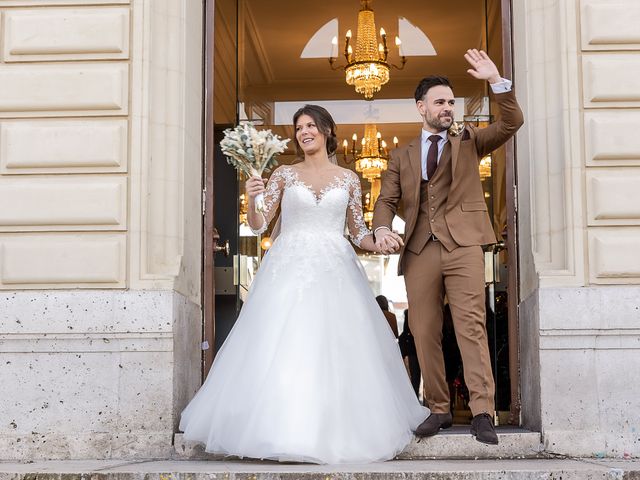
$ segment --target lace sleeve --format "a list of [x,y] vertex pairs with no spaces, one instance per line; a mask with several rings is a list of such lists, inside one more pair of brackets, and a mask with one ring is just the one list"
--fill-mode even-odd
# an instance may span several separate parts
[[258,235],[264,233],[267,229],[269,224],[272,220],[278,208],[286,182],[286,176],[282,168],[278,168],[273,173],[268,181],[264,195],[264,200],[265,208],[262,213],[263,219],[263,224],[258,230],[251,229],[254,234]]
[[348,179],[349,187],[349,200],[347,212],[347,223],[350,239],[356,246],[360,246],[361,242],[367,235],[371,235],[371,233],[366,226],[364,219],[362,207],[362,192],[359,178],[352,172],[351,172]]

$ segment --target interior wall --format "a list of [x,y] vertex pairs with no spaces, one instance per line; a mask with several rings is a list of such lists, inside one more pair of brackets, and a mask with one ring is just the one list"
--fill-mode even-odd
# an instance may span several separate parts
[[238,70],[237,65],[237,50],[238,46],[237,31],[237,4],[238,0],[216,0],[214,8],[214,33],[215,37],[214,46],[214,124],[219,125],[231,125],[235,124],[238,94],[237,89]]

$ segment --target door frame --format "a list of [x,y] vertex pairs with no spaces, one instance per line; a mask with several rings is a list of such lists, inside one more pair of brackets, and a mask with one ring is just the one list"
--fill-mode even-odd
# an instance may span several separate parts
[[[203,350],[202,367],[204,380],[212,364],[215,354],[215,302],[214,261],[215,251],[219,237],[214,227],[214,214],[215,200],[213,187],[214,169],[214,58],[214,10],[215,0],[203,0],[204,20],[203,58],[204,64],[203,81],[204,85],[203,136],[204,153],[203,158],[203,243],[202,262],[203,340],[209,347]],[[506,185],[508,276],[508,324],[509,366],[511,405],[509,424],[519,425],[521,404],[520,395],[519,302],[519,281],[517,239],[517,171],[515,147],[515,141],[512,137],[505,145],[506,167],[505,177]],[[512,0],[501,0],[503,71],[509,78],[513,78]]]
[[202,281],[203,341],[209,348],[203,348],[202,365],[202,378],[204,379],[212,365],[215,354],[214,350],[215,340],[215,294],[214,261],[215,251],[219,237],[214,226],[215,199],[213,186],[214,172],[214,151],[215,147],[214,134],[214,10],[215,0],[204,0],[203,57],[204,65],[203,74],[204,98],[202,131],[203,135],[202,202],[203,221],[202,258]]
[[[520,412],[521,408],[520,391],[520,360],[519,337],[519,305],[520,301],[519,288],[519,273],[517,241],[517,170],[515,146],[515,140],[513,136],[505,145],[505,167],[507,226],[508,235],[506,241],[508,282],[507,280],[509,369],[511,405],[508,423],[512,425],[520,425]],[[502,56],[504,74],[512,80],[514,75],[513,64],[512,6],[512,0],[501,0],[502,28]]]

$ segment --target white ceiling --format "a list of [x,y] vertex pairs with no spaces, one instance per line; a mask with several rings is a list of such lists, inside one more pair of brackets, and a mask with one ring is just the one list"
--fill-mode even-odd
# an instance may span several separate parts
[[[310,2],[287,0],[270,1],[258,0],[241,1],[240,20],[243,50],[240,54],[241,77],[243,81],[241,92],[244,101],[262,101],[318,99],[356,99],[360,97],[344,81],[344,71],[331,71],[327,58],[299,58],[304,47],[317,30],[333,18],[337,18],[340,26],[340,52],[344,47],[344,34],[348,28],[355,33],[357,26],[357,15],[360,5],[359,0],[329,0]],[[400,64],[397,50],[393,44],[393,39],[398,33],[398,17],[405,17],[428,36],[439,55],[410,57],[403,71],[392,70],[389,82],[375,98],[411,98],[416,85],[421,78],[432,73],[450,76],[458,96],[472,96],[481,86],[465,72],[468,68],[463,56],[466,50],[483,46],[485,19],[485,0],[436,1],[432,0],[403,0],[385,1],[372,1],[377,29],[384,26],[389,40],[390,61]]]

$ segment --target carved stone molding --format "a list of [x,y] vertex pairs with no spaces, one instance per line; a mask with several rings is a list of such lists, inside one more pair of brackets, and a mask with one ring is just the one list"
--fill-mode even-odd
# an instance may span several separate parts
[[[578,33],[576,21],[578,13],[575,2],[526,0],[513,3],[514,20],[515,70],[516,89],[525,109],[525,124],[518,134],[518,150],[520,241],[525,286],[523,296],[535,285],[583,285],[585,281],[584,196],[582,150],[581,105],[579,65]],[[528,264],[535,269],[535,273],[525,270]]]
[[125,6],[118,8],[111,6],[103,6],[95,8],[84,8],[72,9],[68,8],[22,9],[5,11],[3,57],[5,62],[55,61],[110,59],[128,59],[129,23],[129,8]]
[[636,27],[640,22],[640,4],[635,0],[618,0],[614,2],[610,0],[581,0],[581,28],[582,50],[640,50],[640,30]]
[[128,120],[123,118],[85,118],[81,119],[54,119],[38,120],[28,119],[0,121],[0,175],[79,173],[125,173],[127,168],[128,130]]
[[[202,41],[197,27],[193,33],[187,27],[188,23],[201,14],[202,2],[166,0],[134,0],[132,18],[133,30],[132,51],[131,160],[130,234],[131,248],[130,270],[131,286],[145,288],[170,288],[181,271],[181,263],[187,249],[189,255],[200,257],[199,245],[191,248],[185,246],[185,196],[200,196],[200,141],[201,99],[200,92],[201,50],[193,53],[191,44],[198,42],[199,49]],[[186,216],[200,214],[193,212],[192,200],[186,200],[190,212]],[[198,230],[193,236],[199,236],[198,225],[191,221],[190,226]],[[198,59],[198,65],[193,65],[193,55]],[[188,162],[195,163],[195,168],[187,167]]]

